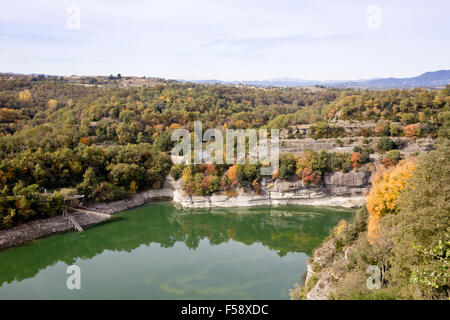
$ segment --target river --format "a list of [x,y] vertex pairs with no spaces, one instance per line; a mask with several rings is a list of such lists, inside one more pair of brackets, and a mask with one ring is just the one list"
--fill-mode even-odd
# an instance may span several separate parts
[[[350,209],[322,208],[295,206],[184,210],[175,208],[171,203],[159,202],[116,214],[107,222],[91,227],[80,233],[73,232],[55,235],[0,252],[0,299],[287,299],[294,282],[299,282],[306,269],[306,262],[311,253],[329,233],[330,229],[342,219],[350,219],[355,211]],[[66,272],[69,265],[79,266],[81,288],[69,290],[65,282],[71,275]]]

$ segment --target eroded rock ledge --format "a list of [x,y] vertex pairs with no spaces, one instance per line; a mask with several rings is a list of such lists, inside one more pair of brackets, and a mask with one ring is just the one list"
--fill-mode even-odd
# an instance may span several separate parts
[[339,172],[326,175],[324,185],[319,187],[314,187],[304,186],[302,182],[298,179],[286,180],[263,180],[261,190],[258,194],[249,190],[245,190],[241,188],[236,190],[237,195],[231,196],[227,196],[226,191],[208,196],[190,196],[185,194],[182,190],[182,180],[177,181],[175,189],[173,193],[173,201],[183,207],[192,208],[231,207],[246,207],[264,205],[282,205],[291,204],[321,206],[357,207],[362,205],[365,199],[366,194],[370,185],[370,172],[361,170],[344,173]]

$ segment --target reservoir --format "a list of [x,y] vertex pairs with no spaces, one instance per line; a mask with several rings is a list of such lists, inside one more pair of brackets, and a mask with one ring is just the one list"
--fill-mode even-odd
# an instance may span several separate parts
[[[107,222],[88,228],[82,233],[72,232],[55,235],[0,252],[0,299],[289,299],[289,291],[305,272],[307,259],[340,220],[352,218],[354,211],[350,209],[291,206],[241,208],[193,209],[178,209],[169,202],[158,202],[116,214]],[[66,283],[71,274],[67,274],[67,268],[73,265],[79,266],[80,289],[69,290]]]

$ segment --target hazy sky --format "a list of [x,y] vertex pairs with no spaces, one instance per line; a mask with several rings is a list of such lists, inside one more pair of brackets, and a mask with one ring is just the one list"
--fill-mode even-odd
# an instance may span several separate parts
[[450,0],[377,0],[371,1],[359,0],[225,0],[122,0],[40,0],[1,0],[0,13],[0,72],[37,73],[64,75],[106,75],[119,73],[123,75],[154,76],[175,79],[259,80],[280,77],[290,77],[321,80],[367,78],[393,76],[414,76],[426,71],[450,68]]

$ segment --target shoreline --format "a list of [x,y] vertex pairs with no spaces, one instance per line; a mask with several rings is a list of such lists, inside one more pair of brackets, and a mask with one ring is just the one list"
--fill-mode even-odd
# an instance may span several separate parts
[[[154,201],[171,200],[175,206],[179,206],[184,208],[245,207],[290,205],[302,205],[351,208],[361,206],[365,197],[362,192],[356,195],[342,196],[336,196],[312,189],[302,193],[293,194],[289,192],[269,192],[263,195],[249,194],[242,191],[236,196],[217,195],[205,196],[190,196],[186,195],[176,187],[176,183],[173,179],[169,178],[165,181],[162,189],[142,191],[126,199],[103,203],[95,203],[84,206],[82,212],[74,212],[70,214],[81,227],[89,227],[103,222],[110,219],[112,214],[138,207]],[[74,227],[68,219],[61,215],[56,217],[32,221],[6,230],[0,230],[0,251],[55,234],[74,231]]]

